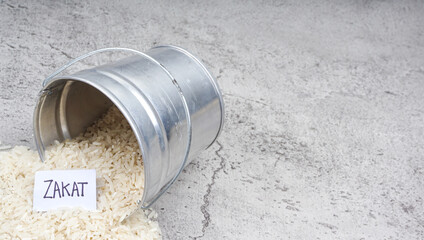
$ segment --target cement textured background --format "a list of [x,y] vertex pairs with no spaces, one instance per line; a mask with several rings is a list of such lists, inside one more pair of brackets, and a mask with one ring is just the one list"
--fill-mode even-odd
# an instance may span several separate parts
[[184,171],[178,181],[156,205],[165,239],[424,239],[424,1],[136,1],[44,1],[0,1],[0,138],[4,143],[34,146],[32,136],[32,115],[36,97],[43,78],[72,58],[95,49],[114,46],[134,48],[142,51],[159,44],[174,44],[184,47],[203,59],[217,79],[222,89],[226,106],[226,125],[217,143],[194,160]]

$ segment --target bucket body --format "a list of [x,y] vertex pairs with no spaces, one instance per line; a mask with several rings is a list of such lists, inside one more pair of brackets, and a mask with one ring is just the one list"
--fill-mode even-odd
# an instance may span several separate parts
[[104,113],[114,104],[118,107],[131,126],[139,144],[144,163],[145,183],[143,197],[140,203],[142,208],[147,208],[171,185],[182,170],[198,152],[206,149],[215,141],[223,126],[224,112],[222,96],[215,80],[200,61],[184,49],[173,46],[160,46],[143,53],[138,52],[129,57],[124,58],[114,62],[62,76],[57,76],[47,79],[39,95],[34,114],[34,134],[36,143],[41,159],[44,160],[44,151],[56,141],[60,142],[77,136],[81,133]]

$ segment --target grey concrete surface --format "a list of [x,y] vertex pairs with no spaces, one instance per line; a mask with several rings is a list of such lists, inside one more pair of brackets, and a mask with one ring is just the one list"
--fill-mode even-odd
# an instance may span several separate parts
[[4,143],[33,146],[32,133],[32,110],[43,78],[73,57],[98,48],[116,46],[145,50],[157,44],[175,44],[186,48],[202,58],[216,77],[222,89],[226,106],[226,125],[217,143],[194,160],[184,171],[178,181],[156,205],[165,239],[424,239],[424,1],[150,1],[146,2],[125,0],[104,2],[96,0],[84,3],[71,1],[0,1],[0,138]]

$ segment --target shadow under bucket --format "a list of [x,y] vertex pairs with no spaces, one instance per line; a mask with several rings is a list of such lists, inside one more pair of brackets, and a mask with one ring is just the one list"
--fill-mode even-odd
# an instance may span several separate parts
[[[143,196],[139,206],[147,208],[158,199],[175,180],[182,170],[196,154],[207,148],[215,141],[223,126],[224,110],[222,96],[215,80],[200,61],[184,49],[173,46],[159,46],[151,49],[144,53],[129,49],[121,48],[100,49],[77,58],[58,70],[44,81],[34,113],[34,136],[41,159],[45,159],[45,150],[55,142],[76,137],[109,109],[112,105],[116,105],[129,123],[137,139],[144,162],[145,183]],[[62,76],[58,76],[65,69],[79,61],[95,54],[109,51],[120,51],[129,52],[133,55],[114,62]]]

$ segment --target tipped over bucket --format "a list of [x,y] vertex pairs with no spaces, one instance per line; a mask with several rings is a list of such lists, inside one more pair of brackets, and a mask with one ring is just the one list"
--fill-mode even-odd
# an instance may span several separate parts
[[[159,46],[151,49],[144,53],[126,48],[112,48],[96,50],[73,60],[45,80],[37,102],[34,114],[34,137],[41,158],[44,162],[46,149],[57,141],[61,142],[77,136],[114,105],[120,110],[130,125],[137,139],[144,162],[145,186],[140,206],[145,209],[158,199],[175,180],[182,170],[198,153],[207,148],[215,141],[223,126],[224,112],[222,96],[215,80],[200,61],[184,49],[173,46]],[[131,52],[131,56],[106,64],[61,76],[62,71],[78,61],[99,53],[112,51]]]

